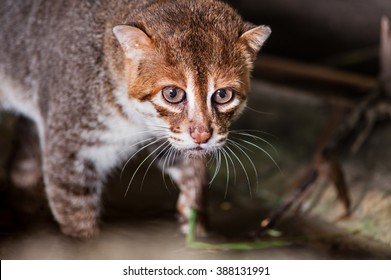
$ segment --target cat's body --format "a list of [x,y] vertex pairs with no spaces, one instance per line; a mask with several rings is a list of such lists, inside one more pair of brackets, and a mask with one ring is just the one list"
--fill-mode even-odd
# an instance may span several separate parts
[[136,1],[56,1],[0,0],[0,108],[15,111],[31,119],[36,125],[39,137],[42,159],[37,160],[41,167],[50,207],[63,232],[71,236],[88,237],[97,233],[101,193],[105,178],[111,169],[122,163],[143,145],[149,143],[167,152],[172,146],[187,156],[178,156],[171,166],[164,166],[182,191],[177,205],[186,222],[189,207],[199,208],[202,187],[205,183],[205,166],[200,155],[217,149],[223,145],[226,139],[230,122],[239,114],[245,103],[252,60],[271,30],[264,27],[253,28],[242,21],[234,11],[224,4],[214,1],[158,1],[154,0]]

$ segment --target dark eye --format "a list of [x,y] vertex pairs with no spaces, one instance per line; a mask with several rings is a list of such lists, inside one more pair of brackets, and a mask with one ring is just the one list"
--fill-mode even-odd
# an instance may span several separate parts
[[179,88],[173,87],[166,87],[162,89],[162,94],[166,101],[170,103],[175,104],[182,102],[185,99],[186,95],[185,91]]
[[219,89],[213,94],[212,98],[213,102],[214,102],[218,104],[225,104],[229,102],[233,99],[234,94],[232,90],[227,88],[225,89]]

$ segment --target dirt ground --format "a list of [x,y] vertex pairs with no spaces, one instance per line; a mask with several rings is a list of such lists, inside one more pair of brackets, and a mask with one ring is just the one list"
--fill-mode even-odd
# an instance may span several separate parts
[[[336,220],[343,212],[332,185],[326,181],[319,181],[303,205],[303,211],[291,211],[276,225],[277,234],[290,241],[290,245],[276,248],[247,250],[190,249],[186,244],[186,238],[179,233],[175,213],[176,188],[167,180],[166,187],[159,171],[151,169],[142,188],[141,183],[144,173],[138,174],[128,195],[124,197],[127,177],[121,183],[118,172],[112,176],[105,191],[104,210],[100,237],[88,241],[80,241],[63,236],[59,231],[43,199],[36,196],[35,191],[15,189],[8,182],[5,169],[0,169],[0,259],[7,259],[391,259],[391,230],[389,221],[391,212],[391,151],[389,147],[391,132],[389,123],[378,127],[369,140],[357,154],[349,156],[342,161],[354,206],[353,216],[348,219],[340,221]],[[237,123],[234,129],[246,129],[272,143],[278,154],[264,142],[258,141],[254,142],[264,148],[276,161],[278,168],[268,156],[256,149],[249,152],[258,174],[258,181],[251,163],[243,159],[251,184],[251,196],[246,180],[246,176],[238,163],[236,168],[237,178],[230,177],[227,196],[225,195],[227,170],[223,167],[208,191],[211,233],[204,241],[215,243],[250,241],[249,237],[263,218],[285,198],[290,186],[303,171],[310,159],[328,119],[329,109],[327,103],[322,100],[304,95],[285,96],[279,93],[278,87],[256,79],[253,84],[252,95],[247,111]],[[10,114],[2,114],[0,130],[0,166],[4,167],[11,143],[13,118]],[[132,175],[138,163],[126,167],[127,175]],[[258,240],[268,242],[276,237],[267,236]],[[211,174],[215,171],[211,165]],[[265,133],[253,132],[259,130]]]

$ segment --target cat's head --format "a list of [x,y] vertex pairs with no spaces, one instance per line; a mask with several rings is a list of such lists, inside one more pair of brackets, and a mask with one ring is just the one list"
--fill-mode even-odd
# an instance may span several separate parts
[[212,1],[166,1],[161,4],[152,6],[144,12],[130,25],[121,25],[114,27],[113,31],[123,50],[128,93],[128,97],[143,104],[139,112],[143,114],[152,131],[164,127],[163,136],[168,137],[172,146],[179,150],[194,154],[200,154],[218,149],[225,144],[228,136],[228,129],[231,123],[242,111],[246,104],[250,73],[257,53],[271,32],[267,26],[256,27],[244,22],[236,12],[224,3]]

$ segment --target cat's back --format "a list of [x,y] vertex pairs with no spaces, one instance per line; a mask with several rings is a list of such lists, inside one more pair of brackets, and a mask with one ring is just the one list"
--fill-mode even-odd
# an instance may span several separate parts
[[99,81],[104,74],[103,53],[105,26],[110,11],[109,7],[114,1],[101,0],[93,1],[87,0],[83,1],[75,0],[0,0],[0,108],[15,110],[37,121],[47,118],[45,114],[50,110],[61,111],[80,111],[83,104],[99,103],[99,92],[91,87],[99,87]]
[[[31,88],[42,77],[55,73],[66,60],[70,64],[74,58],[83,63],[83,58],[76,51],[82,48],[91,48],[91,42],[98,42],[93,31],[97,28],[97,24],[94,13],[98,5],[91,1],[60,1],[56,0],[48,1],[20,0],[1,0],[0,11],[0,70],[2,74],[10,77],[27,88]],[[72,58],[72,54],[80,56]]]
[[[157,0],[151,0],[77,0],[0,0],[0,63],[10,68],[24,62],[30,62],[34,59],[40,61],[56,57],[60,61],[63,56],[77,54],[76,50],[84,49],[87,55],[91,46],[94,42],[97,49],[104,36],[105,28],[108,21],[117,22],[137,14],[141,9]],[[19,70],[26,69],[22,64]]]

